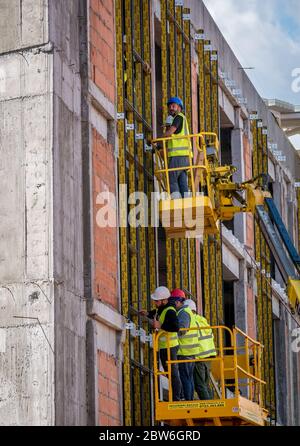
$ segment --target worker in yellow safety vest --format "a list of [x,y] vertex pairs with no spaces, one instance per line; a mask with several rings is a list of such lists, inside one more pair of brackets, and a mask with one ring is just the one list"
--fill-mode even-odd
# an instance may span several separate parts
[[177,310],[179,325],[180,329],[187,329],[178,331],[179,348],[177,354],[178,360],[185,361],[191,361],[179,363],[179,371],[185,400],[189,401],[193,401],[194,392],[193,369],[194,371],[195,362],[189,360],[195,359],[196,354],[199,353],[198,340],[198,332],[192,327],[196,327],[196,321],[195,316],[189,307],[186,303],[184,290],[176,289],[171,292],[171,298],[175,303]]
[[[161,335],[158,340],[159,356],[164,370],[167,371],[168,367],[167,365],[168,355],[168,345],[170,350],[170,359],[177,361],[177,353],[179,346],[178,338],[179,324],[176,309],[174,303],[170,302],[170,293],[169,289],[163,286],[159,286],[150,297],[155,302],[156,309],[149,312],[145,310],[141,310],[139,313],[143,316],[147,316],[153,329],[157,329]],[[172,364],[171,371],[171,375],[173,399],[175,401],[179,401],[181,397],[182,387],[179,372],[178,364]]]
[[[189,128],[186,116],[183,113],[183,103],[181,99],[177,97],[171,97],[168,101],[167,105],[168,105],[169,116],[173,117],[172,121],[164,133],[164,137],[173,137],[167,142],[168,168],[171,169],[176,169],[190,166],[190,157],[193,157],[190,139],[186,138],[176,138],[174,137],[190,135]],[[188,186],[187,173],[185,169],[169,172],[170,192],[174,198],[184,197],[188,192]]]
[[[211,328],[203,328],[204,327],[209,327],[208,320],[207,322],[206,318],[198,314],[195,302],[189,298],[186,303],[189,307],[193,313],[195,317],[197,327],[202,328],[201,330],[198,330],[198,352],[196,355],[196,359],[202,359],[206,358],[215,357],[217,353],[214,342],[214,338],[213,333]],[[201,362],[196,362],[194,370],[194,386],[200,400],[209,400],[213,399],[213,393],[209,386],[210,373],[211,367],[211,361],[205,361]]]

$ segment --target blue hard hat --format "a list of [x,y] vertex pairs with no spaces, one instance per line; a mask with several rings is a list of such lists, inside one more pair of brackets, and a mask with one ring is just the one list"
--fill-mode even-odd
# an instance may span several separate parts
[[172,97],[170,98],[169,99],[167,104],[168,106],[173,103],[174,103],[178,105],[183,109],[183,104],[182,100],[178,97]]

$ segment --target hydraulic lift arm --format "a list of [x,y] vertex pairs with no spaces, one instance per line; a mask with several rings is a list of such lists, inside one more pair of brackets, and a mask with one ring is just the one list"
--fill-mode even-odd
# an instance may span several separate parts
[[287,292],[292,312],[298,314],[300,317],[300,279],[299,272],[300,258],[287,231],[274,202],[272,198],[266,198],[265,201],[268,209],[268,213],[263,206],[259,204],[256,208],[256,217],[269,247],[273,255],[278,268],[287,286]]

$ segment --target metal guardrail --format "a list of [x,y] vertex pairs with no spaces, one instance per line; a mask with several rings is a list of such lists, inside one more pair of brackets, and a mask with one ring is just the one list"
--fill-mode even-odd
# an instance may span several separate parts
[[[238,328],[233,328],[232,330],[225,326],[208,326],[204,327],[192,327],[189,329],[181,329],[181,331],[200,330],[204,330],[211,329],[217,336],[214,337],[218,339],[218,346],[216,347],[217,355],[213,357],[201,359],[177,360],[171,360],[169,338],[169,333],[162,331],[155,333],[153,340],[154,364],[154,379],[155,405],[161,401],[159,397],[159,376],[167,376],[169,385],[168,389],[169,395],[169,402],[173,402],[171,368],[173,364],[196,362],[206,362],[219,363],[214,369],[218,370],[218,378],[214,377],[218,383],[220,390],[220,394],[219,398],[223,400],[227,399],[226,392],[227,387],[235,388],[233,392],[235,397],[240,396],[240,387],[246,387],[247,391],[248,399],[258,404],[262,409],[262,386],[266,384],[262,379],[262,357],[263,345],[250,337]],[[159,370],[158,347],[159,338],[163,335],[167,337],[167,370],[163,371]],[[226,331],[229,334],[230,346],[226,347],[224,345],[225,335]],[[244,345],[238,347],[238,336],[243,339]],[[229,372],[233,379],[227,377]],[[228,355],[231,350],[232,354]]]
[[[190,175],[192,194],[193,198],[196,196],[197,188],[197,179],[204,176],[207,182],[208,192],[210,192],[210,169],[209,156],[207,153],[207,142],[209,146],[214,148],[216,152],[215,156],[217,160],[219,156],[219,141],[217,135],[212,132],[202,132],[202,133],[186,135],[184,136],[180,135],[176,136],[159,138],[152,140],[152,145],[162,144],[162,148],[155,148],[156,164],[158,167],[154,172],[159,182],[161,191],[166,191],[170,196],[170,189],[169,172],[186,170]],[[168,163],[168,141],[175,140],[178,139],[187,139],[190,143],[191,156],[189,156],[189,165],[185,167],[175,168],[169,168]],[[196,163],[193,164],[194,157],[193,144],[196,150]],[[199,164],[199,160],[202,155],[203,164]]]

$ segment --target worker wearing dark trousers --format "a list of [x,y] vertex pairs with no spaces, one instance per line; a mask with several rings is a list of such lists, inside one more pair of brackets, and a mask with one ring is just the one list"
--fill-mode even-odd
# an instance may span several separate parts
[[[171,294],[171,298],[175,303],[177,310],[179,325],[180,329],[189,329],[187,330],[183,330],[178,332],[179,347],[177,355],[178,360],[182,360],[186,361],[195,359],[195,356],[198,351],[198,344],[197,331],[190,328],[195,327],[195,318],[190,308],[185,303],[185,293],[181,290],[174,290]],[[195,362],[183,362],[179,364],[179,371],[183,389],[184,399],[191,402],[194,398],[194,387],[193,374]]]
[[[190,165],[189,157],[192,156],[191,143],[189,139],[172,138],[174,139],[169,140],[167,145],[168,163],[169,169],[185,167]],[[182,135],[182,136],[189,135],[189,128],[187,120],[185,116],[182,112],[183,108],[183,104],[180,98],[176,97],[171,97],[168,102],[169,115],[173,116],[173,120],[168,129],[164,132],[164,137],[170,137]],[[188,179],[186,170],[178,170],[180,171],[169,172],[170,191],[173,197],[176,198],[184,197],[188,192]]]
[[[189,299],[185,302],[190,308],[195,316],[196,322],[196,326],[204,329],[198,330],[199,352],[196,356],[196,359],[202,359],[211,357],[215,357],[217,353],[215,347],[213,334],[212,329],[203,327],[209,327],[208,321],[204,317],[197,314],[196,309],[196,305],[194,301]],[[194,380],[194,386],[200,400],[209,400],[213,399],[213,392],[210,388],[209,383],[210,379],[211,361],[204,361],[202,362],[196,362],[193,374]]]
[[[167,359],[168,361],[168,342],[167,338],[169,335],[170,359],[177,361],[177,352],[179,347],[178,336],[179,326],[177,314],[175,307],[175,305],[169,302],[170,292],[166,287],[158,287],[151,296],[151,298],[154,302],[156,306],[156,309],[149,312],[144,310],[140,311],[140,314],[148,317],[153,328],[170,334],[165,336],[162,334],[159,338],[159,355],[164,371],[168,371]],[[179,372],[178,364],[172,364],[171,369],[171,377],[172,385],[173,401],[178,401],[181,399],[182,387]]]

